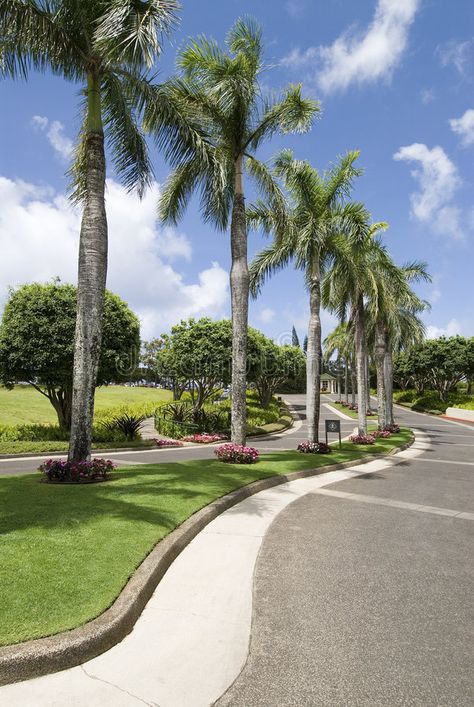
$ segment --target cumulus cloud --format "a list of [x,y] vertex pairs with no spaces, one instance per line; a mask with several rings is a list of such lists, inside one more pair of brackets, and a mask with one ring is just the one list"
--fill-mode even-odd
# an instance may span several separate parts
[[438,46],[436,52],[439,58],[441,64],[443,68],[451,66],[454,67],[459,74],[464,77],[471,57],[471,52],[473,45],[473,40],[464,41],[450,40]]
[[469,109],[459,118],[449,120],[451,130],[461,137],[462,144],[466,146],[474,145],[474,109]]
[[[186,278],[173,263],[177,259],[190,260],[192,252],[191,245],[185,235],[170,229],[158,229],[156,223],[156,205],[160,187],[155,183],[141,202],[136,195],[128,193],[116,182],[108,180],[106,196],[109,230],[109,263],[108,288],[122,296],[139,316],[142,323],[142,337],[147,338],[160,334],[182,318],[205,315],[219,317],[228,312],[228,274],[217,262],[211,263],[193,279]],[[0,240],[2,244],[2,258],[0,262],[0,305],[5,301],[9,286],[17,286],[26,282],[38,281],[44,282],[58,275],[64,282],[76,282],[78,238],[81,214],[64,198],[48,187],[41,187],[18,180],[11,180],[0,176]]]
[[47,117],[35,115],[31,121],[33,127],[42,131],[45,133],[50,144],[61,160],[66,161],[70,159],[73,151],[73,143],[71,139],[64,134],[64,127],[62,123],[56,120],[50,122],[50,121]]
[[448,337],[463,334],[463,328],[460,322],[453,318],[448,322],[446,326],[428,325],[426,332],[426,338],[431,339],[440,338],[438,337],[444,336]]
[[394,70],[399,63],[407,46],[409,30],[420,4],[420,0],[378,0],[373,20],[365,31],[358,31],[352,28],[346,31],[329,46],[312,47],[303,52],[296,48],[283,60],[283,64],[290,67],[300,67],[317,61],[315,81],[325,93],[346,89],[352,84],[372,83],[380,79],[390,79]]
[[414,162],[420,165],[411,172],[413,178],[419,183],[420,191],[413,193],[410,198],[412,215],[421,222],[430,224],[435,232],[459,240],[463,238],[460,209],[452,201],[456,191],[461,183],[456,167],[439,145],[430,149],[423,143],[415,143],[408,146],[401,147],[393,158],[398,161]]

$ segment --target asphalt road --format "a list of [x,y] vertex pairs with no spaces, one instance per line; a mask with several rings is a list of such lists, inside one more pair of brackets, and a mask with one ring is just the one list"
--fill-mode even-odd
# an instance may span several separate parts
[[277,516],[264,540],[255,573],[252,635],[248,662],[230,690],[216,703],[220,707],[353,706],[415,706],[472,707],[474,703],[474,429],[398,409],[397,420],[426,432],[431,442],[422,455],[381,471],[338,483],[302,497]]
[[[164,449],[138,450],[128,452],[106,453],[93,455],[100,457],[105,457],[114,461],[120,466],[124,467],[129,465],[198,459],[214,458],[213,446],[199,447],[195,446],[168,450]],[[282,434],[249,438],[248,443],[264,451],[287,449],[294,449],[299,442],[307,438],[305,412],[305,395],[285,395],[284,397],[293,407],[301,419],[303,425],[296,424],[294,428]],[[51,455],[37,455],[33,457],[12,459],[0,459],[0,474],[14,474],[29,473],[35,471],[40,464]],[[324,435],[324,419],[329,418],[341,419],[341,428],[343,436],[351,434],[355,426],[356,421],[342,419],[326,408],[326,404],[330,403],[330,397],[323,396],[321,411],[321,434]]]

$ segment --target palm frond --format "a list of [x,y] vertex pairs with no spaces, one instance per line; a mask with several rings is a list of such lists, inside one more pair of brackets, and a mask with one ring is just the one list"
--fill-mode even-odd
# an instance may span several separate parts
[[111,152],[115,169],[126,189],[130,190],[136,189],[140,197],[151,182],[153,175],[153,169],[149,157],[147,144],[144,136],[138,126],[133,102],[130,98],[130,92],[125,80],[121,79],[112,72],[103,77],[102,90],[105,136]]
[[145,2],[138,2],[134,0],[114,0],[106,4],[104,15],[99,18],[94,36],[94,48],[111,64],[124,64],[130,68],[141,70],[146,67],[151,68],[161,51],[161,38],[164,34],[168,34],[177,24],[180,5],[177,0],[149,0]]
[[55,74],[74,81],[82,80],[86,71],[87,57],[80,42],[80,38],[69,32],[67,26],[63,26],[61,14],[61,3],[45,0],[1,0],[0,5],[0,73],[5,76],[26,78],[31,68],[44,73],[48,68]]

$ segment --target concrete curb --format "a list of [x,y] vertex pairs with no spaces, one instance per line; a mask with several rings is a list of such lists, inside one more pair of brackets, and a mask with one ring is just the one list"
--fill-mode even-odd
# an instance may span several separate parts
[[323,474],[332,471],[366,463],[395,454],[411,446],[414,440],[414,435],[409,442],[384,454],[369,455],[360,459],[325,466],[257,480],[218,499],[194,514],[157,544],[137,569],[111,607],[99,616],[81,627],[52,636],[0,648],[0,685],[21,681],[73,667],[92,659],[121,641],[132,629],[158,584],[174,560],[202,529],[223,512],[243,500],[261,491],[296,479]]

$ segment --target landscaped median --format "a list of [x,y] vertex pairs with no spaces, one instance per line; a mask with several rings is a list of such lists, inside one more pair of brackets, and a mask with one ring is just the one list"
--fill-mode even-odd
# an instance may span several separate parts
[[[0,683],[6,683],[78,664],[109,648],[129,632],[159,580],[175,557],[203,527],[221,512],[251,494],[282,482],[293,475],[319,473],[340,464],[346,465],[409,445],[412,436],[409,430],[404,429],[387,439],[379,439],[369,447],[360,447],[347,442],[328,455],[306,454],[291,451],[262,454],[258,463],[247,466],[230,465],[214,460],[165,463],[116,470],[112,480],[105,484],[77,485],[51,485],[39,483],[39,475],[0,477],[3,541],[0,551],[0,580],[2,591],[0,606],[0,668]],[[33,640],[81,627],[60,636],[34,641]],[[17,647],[8,645],[27,641]]]

